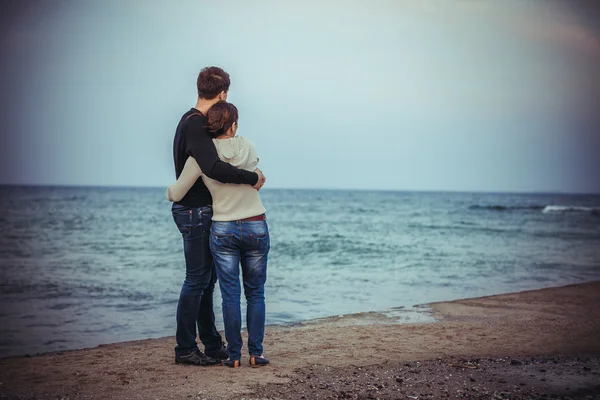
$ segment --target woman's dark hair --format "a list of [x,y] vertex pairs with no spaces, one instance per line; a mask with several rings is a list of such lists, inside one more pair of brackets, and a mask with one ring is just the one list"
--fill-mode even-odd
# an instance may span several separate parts
[[199,98],[210,100],[213,99],[223,91],[228,92],[230,85],[230,79],[229,74],[219,67],[212,67],[207,67],[201,70],[197,79],[197,86]]
[[233,124],[238,122],[238,110],[233,104],[223,101],[219,101],[212,106],[208,111],[206,116],[207,118],[207,123],[206,128],[210,135],[214,138],[221,136],[231,128]]

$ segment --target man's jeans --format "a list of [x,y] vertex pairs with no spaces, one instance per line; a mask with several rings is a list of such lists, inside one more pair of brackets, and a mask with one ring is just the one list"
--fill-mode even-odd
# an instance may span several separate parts
[[186,276],[180,295],[177,309],[176,354],[184,355],[198,349],[196,341],[196,324],[200,339],[205,347],[205,351],[219,350],[222,345],[222,339],[215,326],[215,318],[213,308],[213,294],[216,278],[213,261],[209,246],[212,211],[212,207],[190,208],[176,204],[172,208],[173,217],[183,237],[184,250],[186,265]]
[[211,232],[210,246],[213,255],[222,296],[222,304],[226,337],[230,359],[239,360],[241,356],[242,343],[240,298],[241,294],[239,274],[241,265],[243,277],[244,291],[247,302],[247,312],[248,348],[250,356],[261,356],[263,351],[262,342],[264,337],[265,311],[264,285],[266,281],[267,271],[267,259],[270,246],[270,240],[266,221],[244,221],[222,222],[213,221]]

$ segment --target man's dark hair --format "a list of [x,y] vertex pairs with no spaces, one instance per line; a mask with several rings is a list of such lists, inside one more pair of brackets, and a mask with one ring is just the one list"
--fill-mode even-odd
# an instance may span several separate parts
[[228,92],[230,85],[230,78],[229,74],[219,67],[212,66],[202,69],[200,72],[197,79],[198,98],[209,100],[213,99],[223,91]]
[[206,129],[213,138],[217,138],[227,132],[231,128],[233,124],[238,122],[238,110],[233,104],[223,101],[219,101],[210,108],[207,113],[207,122]]

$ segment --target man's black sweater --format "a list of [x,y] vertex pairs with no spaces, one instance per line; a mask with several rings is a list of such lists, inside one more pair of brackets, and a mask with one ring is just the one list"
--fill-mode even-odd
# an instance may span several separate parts
[[[176,177],[179,177],[189,156],[194,157],[204,174],[211,178],[224,183],[246,184],[255,185],[258,181],[258,174],[234,167],[220,160],[214,144],[211,137],[206,130],[206,117],[193,107],[183,115],[177,127],[174,140],[173,149]],[[194,208],[200,207],[212,204],[212,196],[200,177],[178,204]]]

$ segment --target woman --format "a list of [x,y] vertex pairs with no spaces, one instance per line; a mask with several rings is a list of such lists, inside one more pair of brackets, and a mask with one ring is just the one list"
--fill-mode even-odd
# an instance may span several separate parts
[[[235,368],[240,366],[242,344],[240,298],[241,294],[239,274],[241,264],[245,296],[247,301],[247,318],[249,361],[251,366],[263,366],[269,364],[269,360],[263,356],[262,342],[264,338],[265,312],[264,287],[266,280],[267,259],[270,246],[270,241],[264,208],[257,190],[248,185],[225,184],[214,180],[204,175],[193,157],[189,157],[177,182],[167,189],[167,198],[171,201],[179,201],[201,175],[213,198],[213,212],[210,243],[222,297],[222,304],[226,338],[228,345],[229,359],[225,361],[224,365]],[[236,167],[252,171],[256,169],[259,160],[252,142],[236,134],[238,123],[238,109],[232,104],[222,101],[213,105],[207,113],[207,130],[212,136],[220,158]]]

